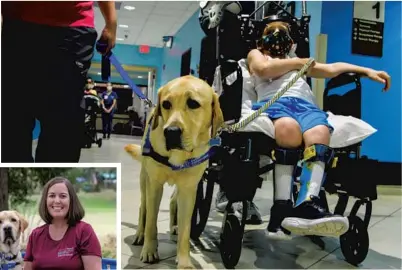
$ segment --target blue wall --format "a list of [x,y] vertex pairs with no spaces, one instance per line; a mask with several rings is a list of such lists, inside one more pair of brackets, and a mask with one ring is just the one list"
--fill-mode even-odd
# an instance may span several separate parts
[[402,33],[401,26],[401,2],[385,2],[385,16],[383,54],[382,58],[351,54],[351,47],[353,8],[353,1],[343,2],[330,2],[324,1],[322,4],[322,15],[321,32],[328,35],[328,41],[327,62],[347,62],[358,65],[369,67],[378,70],[384,70],[388,72],[392,79],[392,87],[388,93],[381,92],[382,85],[367,79],[362,79],[362,87],[363,91],[362,104],[362,119],[369,123],[379,131],[375,134],[368,138],[363,142],[362,153],[372,158],[387,162],[401,162],[401,47],[402,49],[401,38]]
[[181,57],[184,52],[191,48],[191,61],[190,68],[194,70],[195,72],[194,76],[198,77],[197,68],[200,59],[201,41],[205,35],[201,28],[199,24],[198,17],[198,10],[189,19],[179,30],[174,37],[172,49],[166,48],[164,49],[163,58],[163,62],[166,68],[163,70],[161,83],[162,85],[175,78],[180,76],[181,66]]

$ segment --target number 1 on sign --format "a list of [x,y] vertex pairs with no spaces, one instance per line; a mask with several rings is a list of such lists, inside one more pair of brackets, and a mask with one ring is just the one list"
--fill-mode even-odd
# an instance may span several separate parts
[[376,10],[376,19],[379,19],[380,17],[380,2],[376,2],[376,4],[372,6],[373,7],[371,8]]

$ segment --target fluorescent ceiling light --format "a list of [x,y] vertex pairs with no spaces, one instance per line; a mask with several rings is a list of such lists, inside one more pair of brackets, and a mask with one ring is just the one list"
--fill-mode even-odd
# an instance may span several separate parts
[[125,6],[124,9],[131,11],[135,9],[135,7],[133,6]]
[[143,78],[143,76],[138,76],[138,78]]
[[99,75],[101,75],[101,72],[96,73]]
[[124,25],[122,24],[120,25],[119,26],[119,27],[124,28],[128,28],[128,25]]
[[125,40],[122,38],[116,38],[116,40],[121,41]]

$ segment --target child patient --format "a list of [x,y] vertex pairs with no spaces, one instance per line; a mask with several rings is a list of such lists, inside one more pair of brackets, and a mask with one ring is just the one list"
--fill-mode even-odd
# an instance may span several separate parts
[[[327,120],[327,113],[318,108],[315,101],[315,97],[306,81],[300,77],[284,95],[265,111],[273,122],[275,129],[275,138],[277,145],[272,158],[275,162],[274,173],[274,203],[271,209],[271,215],[267,230],[268,238],[285,239],[290,239],[290,232],[302,235],[313,235],[338,237],[349,229],[348,218],[330,214],[318,204],[319,193],[325,179],[326,172],[332,164],[335,151],[328,146],[333,129]],[[307,63],[308,59],[290,58],[289,54],[294,44],[289,32],[289,27],[287,23],[277,21],[270,23],[265,27],[259,48],[250,51],[247,58],[250,72],[255,80],[255,90],[259,101],[253,105],[253,110],[256,110],[273,97],[277,91],[286,85],[298,71]],[[390,77],[386,72],[344,63],[321,64],[316,62],[308,69],[307,76],[315,78],[332,78],[347,72],[357,73],[384,84],[383,92],[390,88]],[[293,173],[297,164],[302,159],[302,172],[300,178],[301,188],[294,206],[291,199],[293,180]],[[218,196],[221,206],[224,200],[223,190]],[[305,152],[298,151],[302,145]],[[255,206],[254,214],[259,216]]]

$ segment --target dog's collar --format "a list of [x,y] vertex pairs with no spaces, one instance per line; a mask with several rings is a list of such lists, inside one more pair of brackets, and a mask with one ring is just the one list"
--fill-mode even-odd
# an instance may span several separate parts
[[6,270],[15,268],[18,265],[20,265],[20,262],[15,262],[14,260],[19,256],[12,254],[11,254],[12,256],[9,255],[3,252],[0,252],[0,270]]
[[156,152],[154,150],[151,144],[150,137],[150,132],[153,120],[153,117],[151,117],[148,124],[148,128],[146,131],[146,135],[144,145],[142,149],[142,156],[148,156],[152,158],[156,161],[166,166],[170,167],[173,171],[181,170],[193,167],[202,163],[207,160],[214,155],[216,150],[214,146],[221,146],[221,138],[219,137],[212,138],[209,142],[210,149],[204,154],[197,158],[193,158],[189,159],[181,165],[177,166],[172,164],[168,161],[168,157],[163,156]]

